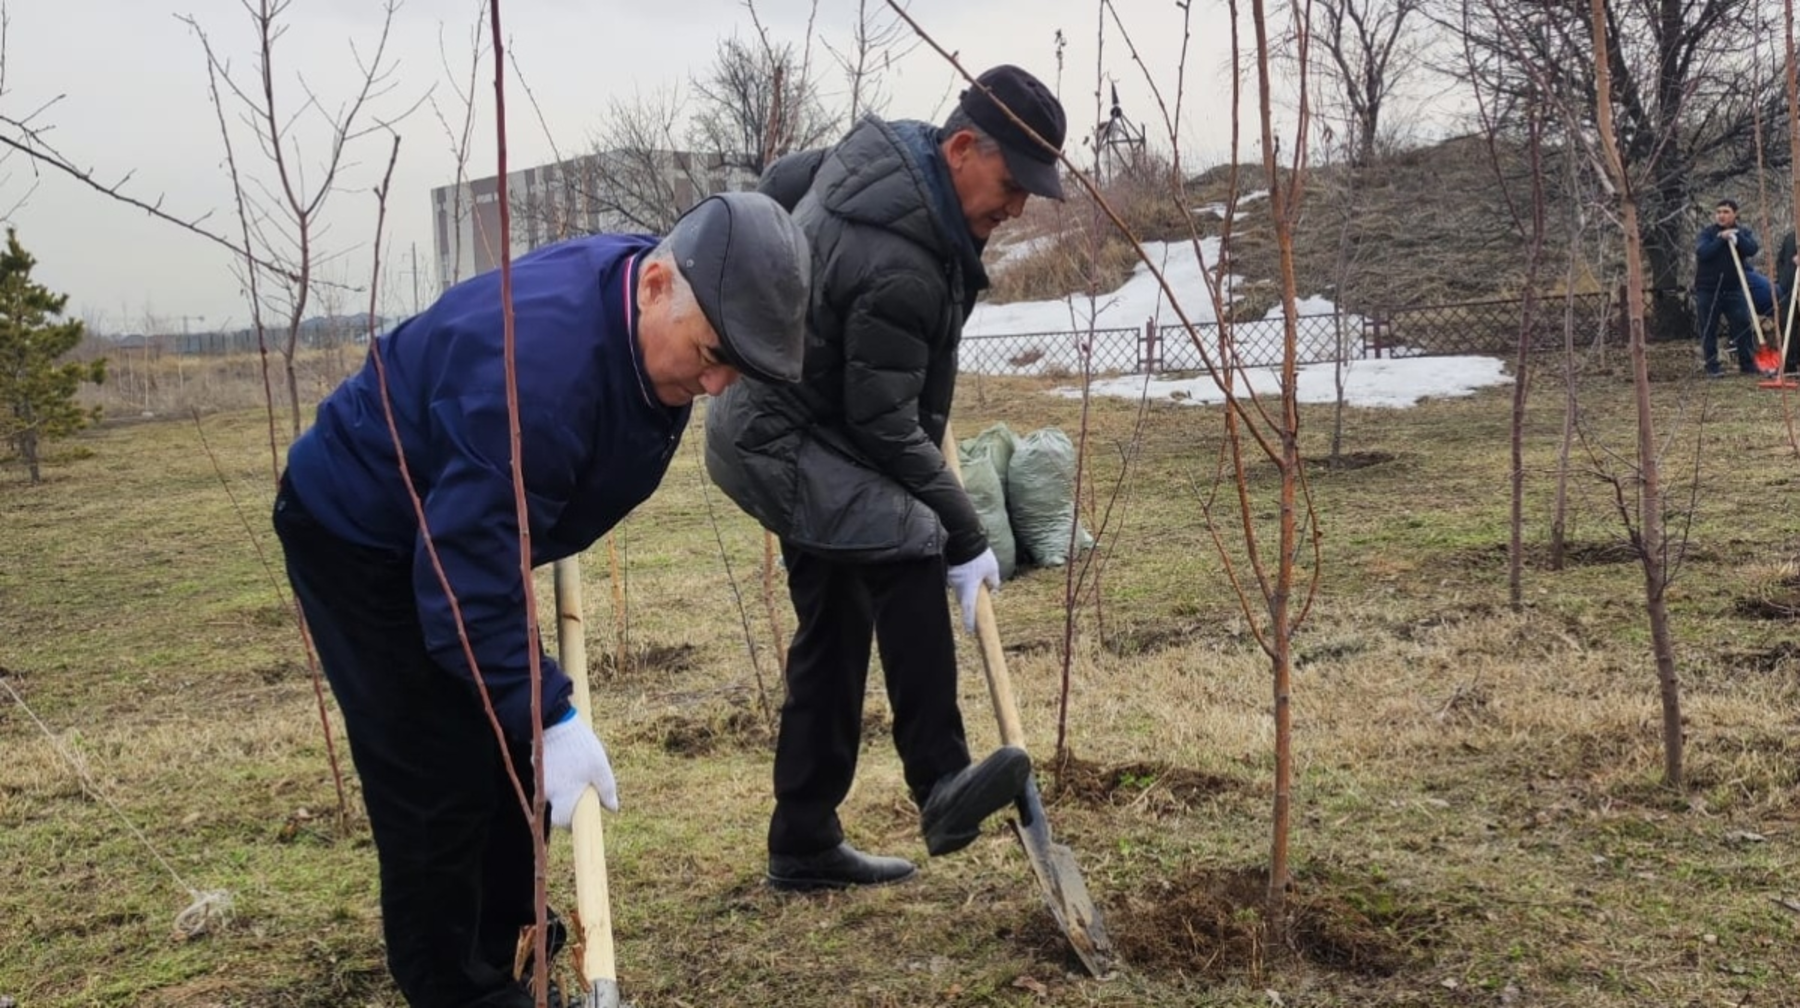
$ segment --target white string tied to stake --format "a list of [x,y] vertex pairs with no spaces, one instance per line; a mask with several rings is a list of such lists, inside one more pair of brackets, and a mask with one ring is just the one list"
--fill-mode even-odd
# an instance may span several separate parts
[[88,774],[81,760],[67,749],[12,685],[4,675],[0,675],[0,685],[38,728],[53,749],[75,773],[85,793],[105,805],[188,895],[192,901],[173,918],[172,935],[179,940],[191,940],[221,930],[232,917],[233,899],[227,890],[202,890],[189,885],[150,841],[129,819],[112,799],[100,790]]

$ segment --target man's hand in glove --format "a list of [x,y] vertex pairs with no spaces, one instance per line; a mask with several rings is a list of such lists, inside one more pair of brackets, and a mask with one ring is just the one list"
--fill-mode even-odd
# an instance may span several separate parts
[[948,567],[947,581],[956,593],[966,631],[974,633],[976,625],[976,607],[979,586],[984,583],[994,592],[1000,587],[1000,574],[997,558],[990,547],[972,560]]
[[604,747],[588,723],[571,709],[570,714],[562,721],[545,730],[543,736],[543,758],[545,795],[550,808],[552,826],[563,828],[570,827],[576,803],[586,787],[594,788],[603,807],[617,813],[619,806],[615,779]]

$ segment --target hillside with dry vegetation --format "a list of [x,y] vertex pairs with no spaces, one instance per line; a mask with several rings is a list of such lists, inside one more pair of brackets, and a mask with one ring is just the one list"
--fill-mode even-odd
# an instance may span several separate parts
[[[1295,262],[1301,296],[1319,294],[1352,311],[1517,297],[1527,281],[1526,237],[1531,227],[1530,163],[1520,149],[1464,137],[1390,154],[1361,169],[1338,164],[1312,167],[1302,178],[1302,214],[1296,232]],[[1260,165],[1217,166],[1190,177],[1175,190],[1166,163],[1151,163],[1142,170],[1113,177],[1102,188],[1103,196],[1142,241],[1180,241],[1220,236],[1224,223],[1216,209],[1230,202],[1234,187],[1239,200],[1227,252],[1237,284],[1239,318],[1258,317],[1278,300],[1277,265],[1269,201],[1251,197],[1268,189]],[[1083,189],[1062,205],[1037,200],[988,259],[998,265],[989,297],[997,303],[1054,298],[1072,292],[1116,290],[1138,262],[1130,246]],[[1545,294],[1565,289],[1571,237],[1578,237],[1582,265],[1575,278],[1576,289],[1593,290],[1616,283],[1616,255],[1603,253],[1599,223],[1586,224],[1557,157],[1545,156],[1545,240],[1538,289]]]

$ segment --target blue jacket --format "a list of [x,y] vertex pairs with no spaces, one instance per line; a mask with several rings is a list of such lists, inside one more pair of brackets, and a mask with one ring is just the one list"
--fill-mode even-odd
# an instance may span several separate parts
[[[592,544],[653,491],[666,470],[688,420],[689,407],[664,407],[645,378],[635,323],[636,263],[656,246],[654,237],[606,235],[563,242],[523,257],[514,265],[515,356],[532,566],[570,556]],[[431,538],[458,603],[477,664],[505,731],[518,740],[531,736],[528,646],[509,440],[499,274],[494,270],[453,287],[427,310],[401,324],[376,344],[413,487],[420,497]],[[316,424],[289,449],[288,474],[291,490],[321,525],[347,541],[411,557],[416,601],[428,651],[441,666],[474,681],[402,479],[384,412],[373,359],[320,403]],[[556,723],[569,709],[570,681],[547,653],[541,663],[544,724]]]
[[1766,317],[1774,315],[1774,290],[1769,280],[1762,275],[1746,268],[1746,285],[1750,288],[1754,310],[1757,315]]
[[[1740,290],[1736,269],[1733,264],[1730,243],[1718,237],[1721,230],[1717,224],[1710,224],[1701,230],[1696,240],[1696,266],[1694,288],[1695,292],[1716,293],[1727,289]],[[1751,228],[1739,222],[1737,226],[1737,254],[1746,266],[1758,254],[1760,247]]]

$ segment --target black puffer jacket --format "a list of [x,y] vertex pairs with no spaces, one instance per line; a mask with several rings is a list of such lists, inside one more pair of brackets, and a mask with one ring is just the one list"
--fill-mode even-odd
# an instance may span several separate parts
[[868,118],[832,149],[792,155],[770,167],[761,189],[789,207],[811,243],[813,282],[803,381],[791,386],[739,381],[711,404],[705,426],[708,474],[736,503],[789,544],[831,555],[873,561],[944,555],[952,565],[972,559],[988,547],[971,501],[948,471],[939,448],[953,399],[961,325],[986,279],[928,124]]

